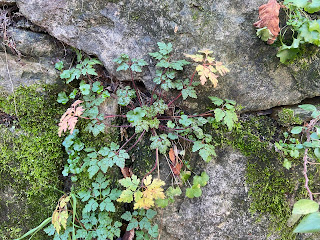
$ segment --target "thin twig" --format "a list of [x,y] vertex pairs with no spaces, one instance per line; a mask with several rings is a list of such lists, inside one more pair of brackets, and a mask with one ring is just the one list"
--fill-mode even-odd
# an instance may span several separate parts
[[10,72],[8,64],[8,61],[6,48],[4,45],[5,57],[6,65],[6,69],[9,77],[9,80],[11,84],[11,88],[12,90],[14,103],[15,111],[16,116],[18,117],[18,114],[16,101],[16,97],[14,89],[14,87]]
[[144,130],[137,140],[130,148],[125,151],[128,152],[132,149],[132,148],[136,146],[136,145],[141,139],[146,131],[147,130]]

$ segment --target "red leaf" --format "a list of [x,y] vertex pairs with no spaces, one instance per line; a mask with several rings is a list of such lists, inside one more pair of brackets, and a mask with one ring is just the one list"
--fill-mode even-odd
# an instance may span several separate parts
[[183,165],[183,164],[178,155],[178,151],[176,146],[174,144],[174,148],[170,148],[169,155],[169,157],[172,163],[172,165],[170,165],[170,167],[172,171],[175,176],[179,176],[180,174],[181,169]]
[[273,36],[271,36],[273,37],[266,42],[269,44],[273,44],[276,39],[280,31],[279,24],[279,14],[280,4],[275,0],[268,0],[270,1],[266,4],[262,5],[259,8],[259,18],[260,20],[255,23],[254,24],[255,27],[260,28],[267,27],[270,31]]

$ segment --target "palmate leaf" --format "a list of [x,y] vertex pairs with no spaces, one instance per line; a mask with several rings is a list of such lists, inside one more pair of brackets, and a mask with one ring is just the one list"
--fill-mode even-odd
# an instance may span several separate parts
[[320,11],[320,1],[318,0],[312,0],[312,2],[308,2],[308,3],[304,8],[305,11],[312,14],[313,13]]

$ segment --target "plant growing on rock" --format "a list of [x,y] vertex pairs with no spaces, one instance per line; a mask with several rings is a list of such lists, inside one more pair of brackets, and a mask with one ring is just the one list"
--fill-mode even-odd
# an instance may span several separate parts
[[[175,105],[178,99],[197,98],[196,86],[207,84],[208,79],[215,88],[218,82],[217,78],[230,71],[211,56],[212,51],[204,50],[194,55],[188,55],[197,65],[190,78],[184,79],[179,78],[179,74],[190,62],[183,60],[172,60],[172,44],[158,42],[159,51],[149,54],[157,60],[155,83],[154,89],[150,93],[139,90],[135,74],[142,72],[144,67],[148,65],[144,59],[131,59],[128,55],[124,54],[114,60],[118,65],[117,71],[124,71],[130,75],[130,83],[119,83],[111,87],[100,81],[93,65],[100,64],[99,60],[82,57],[81,53],[77,52],[78,63],[76,67],[62,72],[61,77],[69,84],[80,84],[69,95],[64,92],[59,93],[58,102],[65,104],[71,101],[73,102],[61,118],[59,126],[59,136],[69,132],[63,143],[69,157],[63,171],[63,176],[69,176],[74,183],[70,193],[61,198],[52,217],[52,224],[44,231],[55,239],[110,239],[120,236],[122,228],[127,239],[154,239],[158,237],[158,225],[151,222],[156,213],[152,208],[157,207],[166,207],[169,203],[174,201],[174,197],[183,194],[179,186],[184,183],[190,186],[186,190],[186,196],[190,198],[202,196],[201,188],[207,184],[209,177],[204,171],[198,176],[194,176],[192,185],[188,180],[192,170],[184,159],[186,150],[181,147],[190,144],[192,153],[197,153],[205,162],[209,162],[216,154],[212,136],[206,133],[204,129],[212,124],[226,127],[231,131],[237,119],[235,102],[231,100],[223,100],[216,97],[209,97],[214,107],[204,113],[188,115]],[[150,149],[155,152],[154,167],[140,178],[134,172],[130,158],[130,152],[144,139],[150,143]],[[121,128],[125,141],[111,141],[100,147],[82,141],[83,135],[92,134],[95,138],[106,133],[106,128]],[[160,179],[159,164],[161,154],[167,159],[171,172],[176,184],[165,191],[164,187],[165,183]],[[109,114],[101,111],[100,105],[109,97],[116,100],[121,109],[120,114]],[[125,190],[120,190],[112,177],[115,167],[119,168],[124,178],[118,181]],[[78,183],[86,175],[91,185],[83,186]],[[84,131],[76,127],[82,121],[86,126]],[[59,62],[55,65],[59,70],[63,70],[63,63]],[[104,121],[107,119],[117,120],[117,124]],[[168,91],[172,91],[177,94],[172,98]],[[157,177],[150,175],[157,169]],[[123,203],[129,204],[125,212]],[[198,81],[196,73],[201,77]]]
[[[319,47],[320,45],[320,20],[313,15],[310,15],[319,11],[320,11],[320,2],[315,0],[310,1],[306,0],[285,0],[280,4],[275,0],[269,0],[268,4],[262,5],[259,9],[259,20],[253,25],[258,28],[257,30],[257,34],[261,39],[269,44],[273,44],[279,34],[279,40],[281,45],[278,51],[277,55],[282,63],[285,63],[296,58],[299,53],[301,53],[303,46],[309,44],[313,44]],[[279,24],[279,11],[281,7],[286,12],[286,22],[280,31]],[[287,35],[290,35],[290,39],[287,39]]]
[[284,167],[290,170],[292,163],[288,159],[289,157],[294,158],[303,158],[303,173],[305,181],[304,186],[310,199],[301,199],[295,203],[292,211],[292,215],[288,221],[288,226],[292,226],[299,220],[301,216],[306,215],[294,229],[294,233],[305,233],[320,232],[320,221],[319,204],[313,200],[314,196],[320,194],[312,192],[309,185],[308,170],[308,165],[318,165],[320,158],[320,129],[319,124],[320,116],[320,112],[314,105],[308,104],[298,106],[303,109],[312,112],[310,121],[302,126],[296,126],[292,128],[290,132],[292,135],[291,137],[286,131],[284,134],[286,140],[275,143],[276,148],[281,151],[284,156]]

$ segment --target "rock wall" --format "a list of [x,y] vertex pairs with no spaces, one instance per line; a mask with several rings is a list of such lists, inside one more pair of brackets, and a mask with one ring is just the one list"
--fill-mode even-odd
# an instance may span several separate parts
[[[207,96],[217,96],[235,100],[244,107],[244,111],[265,110],[276,106],[297,104],[304,99],[320,95],[318,67],[319,63],[318,54],[314,53],[310,56],[290,65],[282,65],[276,56],[276,47],[268,46],[257,38],[252,23],[257,20],[257,9],[265,0],[223,0],[219,1],[207,0],[163,0],[147,1],[65,0],[0,0],[0,36],[6,48],[0,48],[0,91],[11,92],[17,86],[38,83],[50,84],[59,82],[59,72],[54,69],[54,63],[64,59],[71,64],[73,56],[69,47],[78,48],[88,54],[97,56],[103,63],[109,75],[121,80],[127,80],[127,76],[115,72],[116,67],[112,60],[122,53],[128,53],[131,57],[142,58],[152,63],[147,53],[154,51],[158,41],[173,42],[175,57],[181,57],[183,53],[193,53],[204,48],[213,49],[215,58],[223,62],[232,71],[219,80],[217,89],[207,83],[195,106],[199,108],[207,101]],[[169,240],[208,239],[277,239],[277,234],[270,236],[267,228],[269,224],[267,215],[258,223],[248,210],[250,203],[245,177],[247,158],[237,151],[228,148],[220,151],[219,156],[216,160],[205,167],[210,176],[210,183],[204,188],[203,196],[198,200],[181,199],[162,214],[160,221],[162,225],[161,239]],[[154,67],[147,67],[141,78],[149,90],[153,85]],[[16,6],[15,10],[5,13],[6,9]]]
[[[317,67],[319,63],[318,57],[304,59],[308,66],[304,68],[301,61],[288,67],[280,63],[276,56],[276,48],[268,46],[257,38],[252,23],[257,20],[257,8],[266,1],[262,0],[252,1],[225,0],[221,1],[193,0],[138,1],[70,0],[53,1],[49,0],[17,0],[18,7],[23,15],[32,22],[42,27],[51,35],[63,42],[82,50],[87,53],[97,55],[109,72],[121,79],[127,78],[117,74],[112,60],[122,53],[126,53],[133,57],[149,59],[146,55],[155,49],[158,41],[172,42],[178,57],[183,53],[193,53],[197,50],[205,48],[213,50],[215,57],[223,62],[230,68],[231,72],[220,81],[217,90],[208,85],[204,95],[215,95],[235,100],[247,110],[257,110],[266,109],[280,105],[288,105],[300,102],[303,99],[319,95],[319,88]],[[154,74],[154,68],[149,68],[143,77],[145,84],[150,87],[152,83],[151,79]]]

